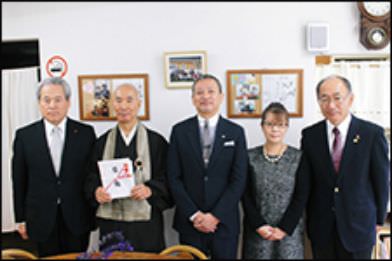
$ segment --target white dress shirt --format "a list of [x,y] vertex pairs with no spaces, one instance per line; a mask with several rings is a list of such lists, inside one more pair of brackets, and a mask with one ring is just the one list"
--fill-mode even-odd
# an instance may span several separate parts
[[50,148],[50,146],[52,141],[52,137],[51,135],[53,128],[58,127],[60,130],[60,136],[63,143],[64,144],[66,129],[67,116],[56,126],[49,122],[45,119],[44,120],[45,131],[47,142]]
[[[215,115],[209,119],[208,120],[208,124],[210,135],[210,140],[212,140],[213,142],[214,139],[216,127],[219,119],[219,114],[217,114]],[[204,127],[206,119],[199,115],[197,115],[198,120],[199,124],[199,128],[201,131]]]
[[330,152],[332,155],[333,147],[333,143],[335,136],[332,129],[336,127],[339,131],[341,136],[342,145],[344,149],[345,142],[347,137],[348,131],[352,117],[351,114],[347,114],[349,115],[337,126],[334,125],[329,121],[327,119],[326,123],[327,121],[326,127],[327,125],[327,133],[328,141]]

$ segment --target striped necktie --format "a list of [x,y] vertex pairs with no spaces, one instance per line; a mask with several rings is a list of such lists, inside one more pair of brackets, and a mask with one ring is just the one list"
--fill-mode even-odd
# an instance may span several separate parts
[[335,169],[338,174],[339,171],[342,154],[342,144],[340,132],[336,127],[333,129],[334,137],[334,138],[332,150],[332,158],[334,166]]
[[203,153],[203,157],[206,168],[208,165],[209,159],[211,152],[212,145],[211,142],[210,132],[208,120],[205,120],[205,123],[202,129],[202,139]]

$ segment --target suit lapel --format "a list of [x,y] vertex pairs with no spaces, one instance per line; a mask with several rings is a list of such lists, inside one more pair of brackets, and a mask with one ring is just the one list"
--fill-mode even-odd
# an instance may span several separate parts
[[[327,134],[328,136],[326,123],[325,119],[321,125],[320,125],[322,129],[320,132],[321,134],[321,148],[322,146],[321,155],[322,153],[321,158],[326,159],[327,159],[326,164],[327,169],[328,169],[327,173],[331,173],[336,176],[336,172],[333,163],[332,158],[329,147],[328,139]],[[334,178],[334,176],[330,175],[329,176],[330,178]]]
[[348,131],[345,142],[342,155],[339,173],[339,177],[343,174],[345,173],[345,169],[349,166],[346,165],[351,161],[351,156],[355,154],[353,152],[355,144],[353,141],[355,137],[359,132],[359,128],[358,121],[353,115],[352,117]]
[[226,135],[225,136],[224,129],[224,121],[220,115],[219,117],[215,133],[213,149],[209,160],[208,168],[211,168],[216,161],[218,157],[218,156],[223,148],[223,141]]
[[187,134],[188,134],[188,139],[189,143],[190,143],[195,155],[196,160],[204,169],[204,162],[202,156],[201,144],[200,139],[199,125],[198,122],[197,117],[195,117],[191,119],[191,120]]
[[76,143],[77,141],[76,136],[79,132],[78,128],[71,119],[67,119],[66,127],[66,131],[64,139],[64,144],[62,154],[60,170],[59,176],[61,176],[64,168],[65,163],[64,165],[63,163],[67,162],[70,156],[70,150],[71,152],[75,141]]
[[36,138],[35,142],[37,142],[38,146],[41,147],[39,151],[43,150],[44,156],[45,154],[47,158],[46,162],[48,166],[46,167],[49,169],[51,169],[51,171],[54,177],[56,176],[55,173],[55,171],[53,163],[49,146],[48,141],[46,137],[46,133],[45,126],[43,118],[40,122],[40,123],[38,126],[37,138]]

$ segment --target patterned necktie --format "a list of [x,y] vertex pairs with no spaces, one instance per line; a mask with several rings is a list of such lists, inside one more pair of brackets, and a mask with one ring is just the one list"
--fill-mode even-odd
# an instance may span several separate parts
[[333,129],[334,137],[334,138],[332,150],[332,158],[335,169],[338,174],[339,171],[340,164],[342,153],[342,145],[341,136],[339,131],[336,127]]
[[202,129],[202,137],[203,153],[203,157],[205,165],[206,167],[208,164],[209,159],[211,152],[211,147],[212,147],[210,134],[208,120],[206,120],[204,125]]
[[60,131],[61,131],[59,127],[54,127],[52,130],[51,134],[52,138],[50,146],[50,151],[52,159],[53,164],[55,168],[56,175],[58,176],[59,174],[61,158],[63,144],[61,138]]

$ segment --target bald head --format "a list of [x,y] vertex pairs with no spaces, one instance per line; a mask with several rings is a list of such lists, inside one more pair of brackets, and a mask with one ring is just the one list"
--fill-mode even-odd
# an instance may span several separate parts
[[141,101],[139,92],[134,85],[128,83],[124,83],[116,87],[114,93],[113,106],[116,113],[116,116],[119,123],[131,124],[135,122],[141,105]]
[[135,96],[139,101],[140,99],[140,94],[138,90],[133,84],[129,83],[124,83],[117,86],[114,91],[114,95],[116,96],[119,91],[126,91],[133,92],[133,95],[131,96]]

